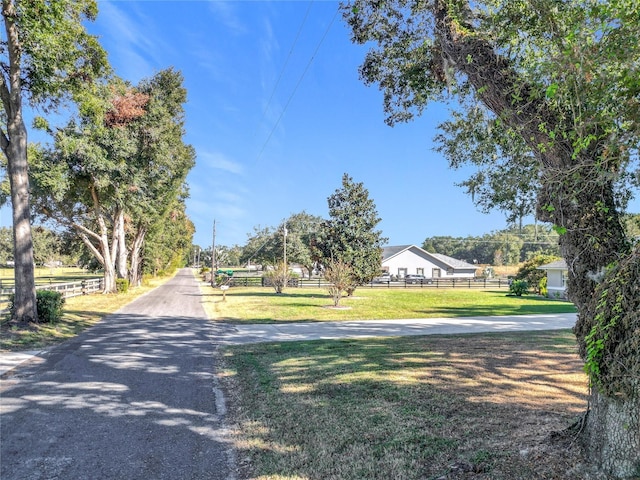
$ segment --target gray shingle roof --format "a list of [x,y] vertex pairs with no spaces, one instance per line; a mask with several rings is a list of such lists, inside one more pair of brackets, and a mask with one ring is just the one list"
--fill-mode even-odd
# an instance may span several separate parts
[[544,265],[539,266],[538,269],[544,270],[553,269],[567,269],[567,265],[565,260],[561,259]]
[[468,268],[475,269],[478,268],[474,265],[469,263],[462,260],[457,259],[441,254],[433,253],[429,253],[434,257],[440,260],[450,266],[456,268]]
[[383,248],[382,260],[384,261],[394,256],[403,251],[413,247],[436,259],[450,267],[461,269],[475,269],[476,266],[460,260],[441,254],[430,253],[414,245],[402,245],[400,246],[388,246]]
[[403,245],[401,246],[389,246],[383,247],[383,251],[382,256],[383,261],[407,249],[411,247],[413,245]]

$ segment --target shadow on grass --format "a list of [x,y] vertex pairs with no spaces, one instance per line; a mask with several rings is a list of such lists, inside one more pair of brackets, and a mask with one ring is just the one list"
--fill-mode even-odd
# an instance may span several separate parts
[[515,304],[511,305],[489,306],[447,307],[431,308],[427,310],[422,310],[418,309],[414,310],[416,313],[427,315],[430,317],[459,317],[482,316],[522,315],[529,314],[564,313],[572,313],[577,311],[573,304],[567,303],[560,305],[554,305],[551,307],[547,304],[543,304],[537,305],[533,304],[521,305]]
[[585,407],[586,384],[570,332],[444,336],[436,338],[375,339],[264,344],[225,349],[226,358],[235,374],[237,406],[242,413],[237,419],[244,427],[242,445],[250,445],[238,457],[250,457],[257,476],[285,474],[299,478],[372,478],[491,478],[495,480],[521,478],[580,478],[567,474],[573,459],[551,458],[565,453],[554,447],[543,462],[521,453],[533,445],[542,450],[541,440],[551,431],[566,427]]

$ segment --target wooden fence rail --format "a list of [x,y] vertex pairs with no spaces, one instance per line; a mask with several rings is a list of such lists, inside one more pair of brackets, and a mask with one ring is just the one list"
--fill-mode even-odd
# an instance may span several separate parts
[[[66,298],[93,293],[101,292],[103,288],[103,278],[97,278],[95,279],[90,279],[74,282],[53,284],[41,285],[37,285],[35,290],[51,290],[61,292],[63,297]],[[0,299],[5,300],[14,292],[14,288],[0,289]]]

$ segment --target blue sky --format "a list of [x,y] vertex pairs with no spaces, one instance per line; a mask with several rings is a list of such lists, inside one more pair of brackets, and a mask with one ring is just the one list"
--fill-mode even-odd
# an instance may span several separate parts
[[[359,80],[358,69],[367,49],[351,43],[348,29],[338,13],[335,1],[99,1],[98,20],[87,27],[98,36],[117,75],[134,83],[170,66],[182,72],[188,94],[185,141],[196,149],[198,161],[188,177],[190,194],[186,209],[197,230],[193,242],[202,246],[211,245],[213,220],[217,225],[217,245],[244,244],[255,226],[275,226],[291,214],[303,211],[327,218],[327,197],[340,187],[342,175],[347,172],[354,180],[365,184],[382,220],[379,227],[392,245],[421,244],[426,237],[480,235],[506,227],[503,213],[481,214],[456,183],[465,179],[470,172],[449,170],[445,159],[432,148],[437,124],[447,119],[448,107],[434,104],[420,119],[390,128],[384,122],[381,91]],[[10,220],[8,212],[3,212],[2,224]]]
[[88,28],[99,37],[117,74],[135,83],[170,65],[182,72],[188,93],[186,109],[186,141],[195,147],[198,159],[188,178],[190,194],[186,209],[196,228],[194,243],[204,246],[211,245],[213,220],[216,219],[216,243],[222,245],[244,244],[255,226],[276,226],[289,215],[302,211],[327,218],[327,197],[340,187],[344,172],[366,186],[382,220],[379,226],[391,244],[421,244],[427,236],[482,234],[505,226],[503,214],[483,215],[454,183],[467,177],[462,173],[449,171],[446,160],[431,149],[436,125],[447,117],[446,107],[433,108],[417,121],[390,128],[383,122],[382,96],[376,86],[368,87],[359,79],[358,68],[367,50],[351,43],[348,28],[338,13],[338,3],[325,1],[240,1],[232,2],[180,1],[99,1],[99,19]]

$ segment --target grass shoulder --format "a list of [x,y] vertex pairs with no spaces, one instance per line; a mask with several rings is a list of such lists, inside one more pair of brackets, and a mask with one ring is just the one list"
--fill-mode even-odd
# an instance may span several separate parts
[[144,294],[169,280],[171,276],[146,279],[142,286],[128,289],[127,293],[83,295],[66,299],[62,319],[52,323],[44,323],[14,324],[6,315],[0,324],[0,352],[32,350],[42,349],[57,344],[74,337],[87,328],[95,324],[105,316],[114,312]]
[[585,409],[587,384],[570,330],[564,331],[272,343],[229,347],[222,349],[224,366],[223,383],[228,398],[229,412],[244,478],[302,478],[381,479],[490,478],[496,480],[520,478],[551,478],[580,479],[579,473],[571,474],[579,450],[550,443],[550,432],[567,427]]

